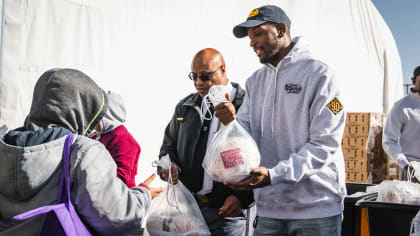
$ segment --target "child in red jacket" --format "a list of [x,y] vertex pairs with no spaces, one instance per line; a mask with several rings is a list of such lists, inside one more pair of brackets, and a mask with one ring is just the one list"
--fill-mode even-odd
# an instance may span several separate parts
[[126,110],[121,96],[110,91],[107,93],[108,105],[108,110],[103,118],[95,128],[96,132],[90,137],[95,138],[105,145],[105,146],[110,153],[117,165],[117,176],[130,188],[135,186],[135,177],[137,174],[138,161],[141,150],[140,146],[134,138],[128,131],[124,125],[126,117]]

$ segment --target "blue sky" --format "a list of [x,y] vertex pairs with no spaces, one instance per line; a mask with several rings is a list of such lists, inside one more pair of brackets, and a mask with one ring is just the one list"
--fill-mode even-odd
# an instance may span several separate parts
[[391,30],[397,45],[401,59],[403,72],[404,83],[411,83],[412,72],[416,66],[420,65],[420,0],[371,0],[379,11]]

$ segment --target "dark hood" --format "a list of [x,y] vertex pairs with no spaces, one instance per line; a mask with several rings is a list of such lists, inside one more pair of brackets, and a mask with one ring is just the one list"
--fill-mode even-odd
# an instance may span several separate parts
[[57,127],[62,127],[81,135],[87,135],[103,117],[107,108],[107,100],[104,91],[91,79],[85,74],[77,70],[71,69],[53,69],[46,72],[40,77],[35,86],[30,112],[25,121],[24,129],[28,131],[35,131],[48,128]]

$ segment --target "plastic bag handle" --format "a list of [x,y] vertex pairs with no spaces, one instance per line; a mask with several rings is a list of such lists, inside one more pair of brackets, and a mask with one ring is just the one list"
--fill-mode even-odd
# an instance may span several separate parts
[[[171,169],[172,163],[168,155],[164,156],[158,161],[151,162],[153,167],[158,167],[158,166],[165,169],[168,168],[169,172],[169,174],[167,184],[168,191],[166,193],[166,199],[168,203],[168,205],[175,208],[178,212],[182,213],[182,211],[180,210],[178,202],[176,196],[176,191],[173,182],[172,177],[172,173]],[[174,197],[174,203],[171,203],[169,199],[169,194],[171,190],[172,190]]]
[[414,171],[413,172],[411,175],[410,171],[410,167],[412,167],[413,171],[414,169],[414,168],[411,164],[410,162],[407,166],[407,180],[410,182],[412,182],[412,180],[414,176]]
[[[170,162],[169,166],[169,170],[168,185],[167,198],[166,198],[169,205],[175,208],[178,212],[182,213],[182,211],[180,210],[178,202],[176,197],[176,193],[172,178],[171,169],[172,164]],[[169,200],[169,193],[171,190],[172,189],[173,194],[175,203],[173,205]]]

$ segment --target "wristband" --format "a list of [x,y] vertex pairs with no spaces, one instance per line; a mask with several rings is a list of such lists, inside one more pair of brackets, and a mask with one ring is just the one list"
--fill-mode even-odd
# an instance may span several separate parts
[[146,184],[144,183],[142,183],[138,185],[138,187],[142,187],[148,189],[150,192],[150,187]]

